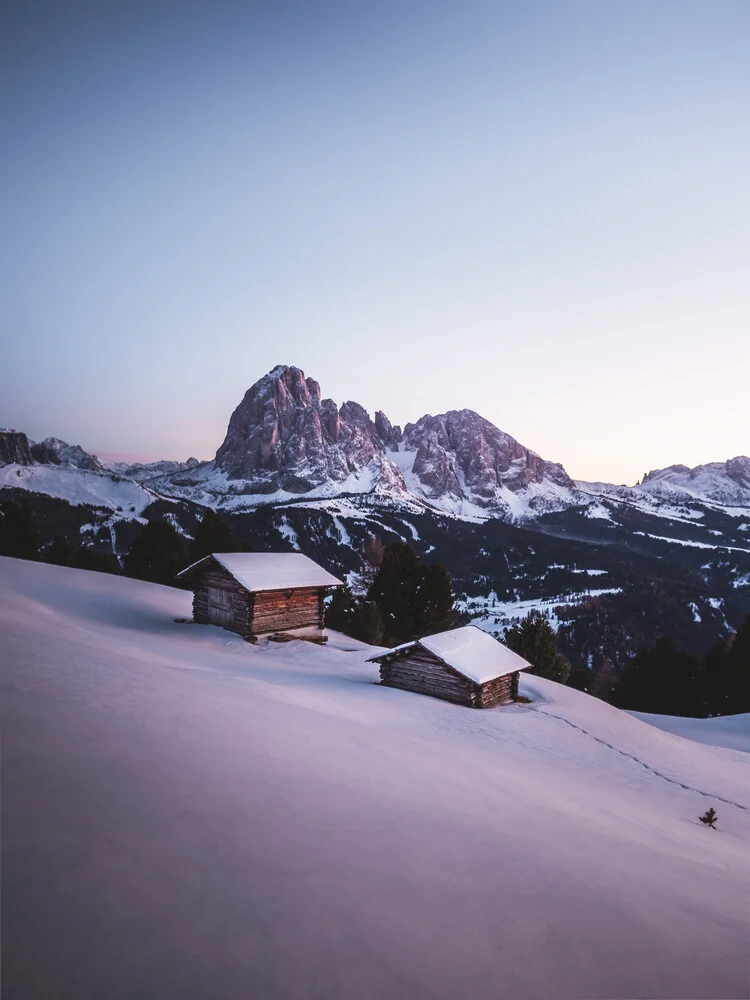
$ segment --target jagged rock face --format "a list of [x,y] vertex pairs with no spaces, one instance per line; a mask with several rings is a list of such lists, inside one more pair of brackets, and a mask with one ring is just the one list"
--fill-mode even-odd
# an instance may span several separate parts
[[303,493],[327,483],[343,483],[350,475],[370,472],[374,483],[404,489],[403,479],[397,468],[387,459],[379,432],[364,409],[357,403],[347,402],[339,409],[331,399],[321,400],[319,384],[295,367],[279,366],[250,388],[230,419],[226,437],[216,454],[215,465],[231,479],[246,481],[248,489],[263,493],[270,493],[280,489],[293,493]]
[[545,480],[571,489],[575,486],[560,464],[547,462],[473,411],[464,409],[436,416],[425,416],[416,423],[407,425],[403,435],[405,449],[417,451],[412,470],[433,498],[449,494],[457,497],[467,496],[482,507],[498,499],[498,493],[506,489],[516,493],[533,483],[541,484]]
[[386,415],[381,411],[377,411],[375,415],[375,429],[381,441],[386,448],[394,449],[402,441],[403,437],[400,427],[392,425]]
[[0,429],[0,465],[7,464],[32,465],[34,461],[26,433],[8,429]]
[[70,445],[60,439],[53,437],[49,437],[40,442],[31,445],[31,452],[34,459],[42,464],[64,465],[91,471],[98,471],[103,469],[103,465],[95,455],[91,455],[78,445]]

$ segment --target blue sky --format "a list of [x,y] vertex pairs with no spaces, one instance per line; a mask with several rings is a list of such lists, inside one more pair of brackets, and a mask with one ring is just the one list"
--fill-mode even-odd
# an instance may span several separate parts
[[350,397],[400,423],[452,408],[471,407],[576,477],[631,483],[651,468],[719,460],[750,451],[748,276],[750,272],[750,4],[727,2],[327,3],[28,2],[8,5],[0,55],[1,122],[7,151],[0,168],[2,199],[0,422],[39,437],[54,434],[93,450],[159,457],[213,456],[231,412],[249,385],[279,362],[299,365],[339,404]]

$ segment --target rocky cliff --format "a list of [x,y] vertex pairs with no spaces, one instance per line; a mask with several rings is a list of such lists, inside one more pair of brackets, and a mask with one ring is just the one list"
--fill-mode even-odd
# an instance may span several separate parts
[[9,429],[0,429],[0,465],[11,464],[30,465],[34,462],[28,439],[25,433]]
[[379,487],[405,490],[402,474],[385,456],[385,441],[395,441],[398,433],[381,413],[374,423],[358,403],[346,402],[339,409],[332,399],[321,399],[320,385],[296,367],[278,366],[251,387],[231,416],[226,436],[215,457],[215,467],[231,480],[243,480],[253,492],[270,494],[279,490],[302,494],[328,483],[342,486],[348,482],[353,489]]
[[531,494],[530,501],[547,493],[549,500],[563,491],[575,491],[575,485],[561,465],[546,461],[473,411],[466,409],[433,416],[424,416],[417,423],[406,425],[403,436],[403,451],[415,453],[411,472],[426,496],[433,498],[465,498],[479,507],[497,509],[514,505],[509,494]]
[[34,460],[42,464],[63,465],[90,471],[101,471],[104,467],[97,457],[87,452],[81,447],[77,445],[70,445],[61,439],[53,437],[48,437],[41,442],[31,444],[31,453]]

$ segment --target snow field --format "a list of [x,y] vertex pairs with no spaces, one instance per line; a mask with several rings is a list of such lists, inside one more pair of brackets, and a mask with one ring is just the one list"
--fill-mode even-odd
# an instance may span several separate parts
[[[297,642],[252,647],[219,628],[174,622],[190,615],[190,593],[120,578],[0,558],[0,642],[2,647],[5,853],[4,968],[6,995],[309,998],[736,997],[747,996],[747,838],[750,831],[750,755],[669,734],[571,689],[522,675],[521,690],[533,703],[478,712],[376,685],[378,668],[365,662],[375,649],[334,634],[328,648]],[[696,820],[712,804],[719,814],[719,830],[707,830]]]

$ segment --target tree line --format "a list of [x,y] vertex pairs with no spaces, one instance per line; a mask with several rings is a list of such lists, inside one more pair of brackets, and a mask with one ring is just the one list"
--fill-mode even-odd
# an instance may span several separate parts
[[74,548],[63,536],[55,536],[47,546],[40,546],[38,531],[29,502],[22,498],[20,502],[0,501],[0,554],[77,568],[125,575],[150,582],[179,587],[176,576],[186,566],[214,552],[249,551],[249,546],[235,537],[229,526],[220,515],[209,509],[197,525],[194,538],[184,536],[166,520],[148,520],[135,538],[121,565],[115,553],[83,545]]
[[750,712],[750,613],[735,634],[716,645],[701,659],[675,647],[668,639],[660,638],[651,646],[643,649],[628,663],[614,686],[612,703],[620,708],[651,713],[701,717]]

